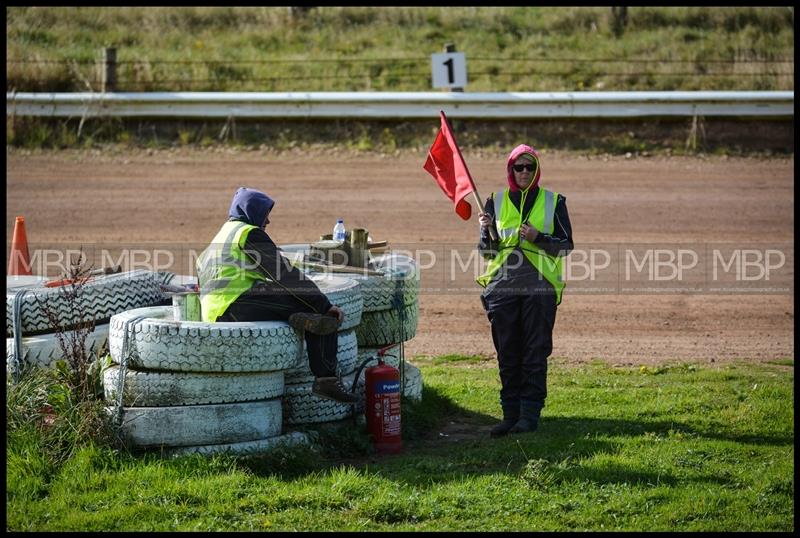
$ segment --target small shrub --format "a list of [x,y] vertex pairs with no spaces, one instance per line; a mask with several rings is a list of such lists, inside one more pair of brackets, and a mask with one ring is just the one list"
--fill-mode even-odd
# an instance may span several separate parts
[[59,290],[67,311],[77,313],[77,323],[70,325],[59,318],[58,313],[48,302],[37,300],[42,311],[55,331],[60,351],[65,363],[58,368],[70,393],[73,393],[77,402],[83,402],[95,399],[97,380],[93,381],[90,374],[93,358],[88,355],[86,344],[87,337],[95,328],[94,320],[86,318],[83,306],[84,287],[91,269],[85,265],[85,257],[81,251],[76,259],[71,260],[69,268],[63,277],[71,282],[60,287]]
[[391,130],[385,127],[381,133],[380,140],[382,149],[389,152],[393,152],[397,150],[398,146],[397,140]]
[[68,311],[77,312],[78,324],[69,325],[60,319],[48,302],[40,301],[40,307],[55,329],[62,359],[56,362],[55,368],[46,368],[24,363],[7,378],[7,445],[37,446],[50,465],[56,466],[70,458],[78,448],[92,444],[111,446],[121,446],[113,428],[110,415],[106,412],[102,394],[102,369],[110,363],[109,357],[101,358],[90,356],[86,348],[86,338],[94,328],[94,322],[85,318],[81,298],[89,270],[84,264],[85,257],[80,253],[77,260],[73,259],[64,277],[72,282],[59,288]]
[[550,462],[544,459],[534,459],[527,462],[521,473],[521,478],[530,488],[545,490],[556,484],[556,475],[551,468]]
[[185,146],[191,144],[192,139],[195,135],[191,131],[183,129],[179,129],[178,134],[180,145]]
[[80,447],[92,444],[112,446],[119,445],[103,400],[96,399],[77,401],[70,385],[71,380],[63,362],[61,367],[56,369],[33,368],[17,383],[7,382],[7,446],[35,445],[49,465],[58,466],[72,456]]

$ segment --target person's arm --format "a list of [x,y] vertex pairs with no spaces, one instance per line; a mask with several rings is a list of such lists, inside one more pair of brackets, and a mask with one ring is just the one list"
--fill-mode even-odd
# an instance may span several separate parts
[[533,243],[544,250],[548,255],[562,257],[567,255],[574,247],[572,235],[571,225],[566,205],[566,199],[559,193],[554,214],[554,230],[552,234],[547,234],[539,232]]
[[281,255],[279,248],[262,229],[254,229],[249,233],[245,243],[245,250],[250,258],[257,264],[256,269],[270,279],[276,282],[277,291],[284,291],[294,296],[320,314],[328,313],[333,306],[328,299],[319,289],[317,285],[298,269],[292,265],[288,259]]
[[479,243],[477,248],[484,258],[490,259],[496,256],[499,245],[499,240],[492,240],[489,231],[490,227],[496,229],[496,223],[493,197],[489,197],[486,201],[484,207],[483,212],[491,219],[491,223],[487,226],[480,226],[480,232]]

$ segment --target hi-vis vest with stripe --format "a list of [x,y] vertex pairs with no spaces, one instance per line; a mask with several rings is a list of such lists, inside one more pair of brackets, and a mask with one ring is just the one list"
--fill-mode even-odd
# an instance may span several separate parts
[[239,221],[228,221],[223,226],[207,249],[203,251],[196,263],[200,288],[201,313],[203,322],[215,322],[238,297],[248,290],[258,281],[268,281],[264,275],[255,270],[255,263],[242,251],[249,232],[258,227]]
[[[499,239],[498,253],[489,264],[484,274],[477,278],[478,283],[485,288],[503,265],[515,247],[520,246],[526,259],[552,284],[556,293],[556,304],[560,304],[562,291],[565,285],[562,279],[562,261],[560,257],[550,256],[538,246],[524,239],[520,245],[519,230],[523,222],[527,222],[541,232],[547,234],[552,234],[554,230],[554,222],[555,206],[558,194],[539,188],[537,196],[529,215],[523,220],[521,213],[509,198],[509,189],[505,189],[500,195],[493,194],[496,223]],[[524,192],[519,208],[524,208]]]

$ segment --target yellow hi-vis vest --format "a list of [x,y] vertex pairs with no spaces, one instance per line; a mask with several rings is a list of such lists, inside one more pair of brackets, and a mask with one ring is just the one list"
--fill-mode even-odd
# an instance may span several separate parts
[[[558,194],[539,188],[538,194],[528,217],[523,220],[521,213],[509,199],[509,189],[505,189],[501,195],[493,194],[496,223],[499,239],[498,253],[490,262],[485,273],[476,279],[481,286],[486,287],[505,262],[515,247],[520,246],[526,259],[552,284],[556,293],[556,304],[560,304],[562,292],[565,285],[562,279],[562,261],[560,257],[550,255],[536,245],[524,239],[520,245],[519,230],[523,222],[527,222],[541,232],[547,234],[552,234],[554,230],[554,222],[555,206]],[[519,207],[524,208],[525,192]]]
[[250,232],[258,227],[239,221],[228,221],[222,227],[209,246],[205,249],[196,262],[200,291],[202,322],[215,322],[239,296],[248,290],[258,281],[269,281],[266,277],[255,269],[256,265],[243,251],[246,239]]

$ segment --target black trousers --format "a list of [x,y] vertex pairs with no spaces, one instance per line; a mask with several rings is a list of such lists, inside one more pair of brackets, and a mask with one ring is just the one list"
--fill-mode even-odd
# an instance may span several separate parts
[[[235,302],[230,305],[223,315],[217,319],[221,322],[254,321],[286,321],[291,314],[301,312],[312,312],[309,307],[290,294],[279,294],[272,291],[266,291],[256,284],[253,288],[239,297]],[[336,376],[338,341],[338,334],[335,332],[328,335],[318,335],[305,331],[305,340],[310,368],[315,377],[331,377]]]
[[521,401],[544,402],[547,395],[547,360],[552,352],[552,334],[557,310],[555,293],[551,286],[511,294],[507,290],[485,293],[481,297],[490,322],[494,346],[497,352],[500,378],[502,386],[500,396],[502,405],[514,405]]

